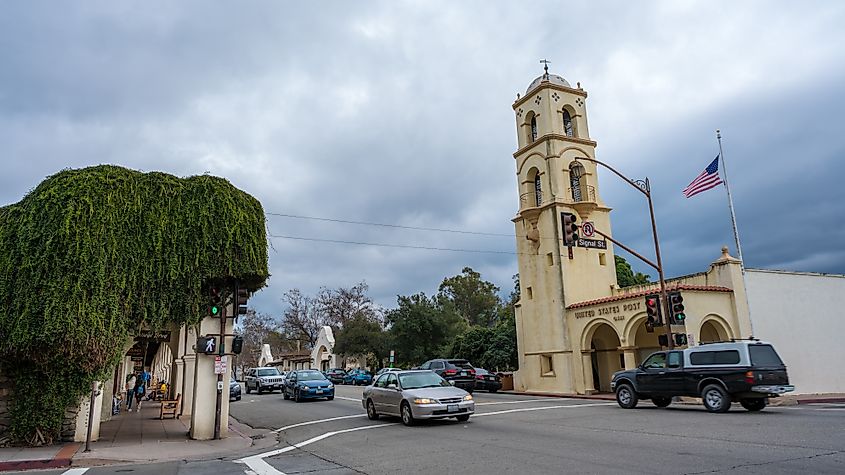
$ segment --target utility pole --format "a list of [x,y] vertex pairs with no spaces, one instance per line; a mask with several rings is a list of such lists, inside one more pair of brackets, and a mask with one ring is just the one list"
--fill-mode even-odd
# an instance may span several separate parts
[[[214,435],[214,439],[220,439],[221,422],[222,412],[222,398],[224,382],[222,373],[217,373],[217,390]],[[222,363],[225,356],[226,313],[226,306],[224,298],[221,307],[221,311],[219,316],[220,320],[220,327],[218,339],[218,355]]]

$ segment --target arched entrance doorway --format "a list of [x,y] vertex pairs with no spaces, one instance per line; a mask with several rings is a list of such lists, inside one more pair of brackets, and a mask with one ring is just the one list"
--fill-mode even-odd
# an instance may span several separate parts
[[593,377],[594,387],[600,392],[611,392],[610,383],[613,373],[622,369],[624,365],[622,353],[618,350],[621,344],[618,336],[614,328],[610,325],[606,323],[601,323],[595,329],[590,340],[591,358],[591,368]]
[[644,317],[636,324],[631,341],[631,345],[636,348],[635,353],[635,364],[639,364],[647,358],[652,353],[662,349],[658,341],[658,335],[666,334],[664,326],[655,327],[653,333],[647,332],[646,325],[646,318]]
[[700,343],[706,343],[724,341],[730,341],[731,337],[730,331],[725,325],[714,318],[705,321],[701,326],[699,339]]
[[328,371],[330,363],[329,358],[329,350],[325,346],[321,345],[316,353],[317,357],[316,356],[315,364],[320,371]]

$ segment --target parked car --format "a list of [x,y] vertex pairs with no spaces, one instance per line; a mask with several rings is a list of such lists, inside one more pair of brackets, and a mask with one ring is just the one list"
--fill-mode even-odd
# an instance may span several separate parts
[[492,393],[497,391],[502,388],[501,378],[497,375],[482,368],[475,368],[475,389],[482,390],[486,390]]
[[362,396],[362,404],[366,410],[369,419],[376,420],[382,415],[400,416],[404,424],[409,426],[421,419],[429,419],[455,417],[459,421],[466,422],[474,412],[475,406],[472,395],[465,391],[456,387],[432,371],[426,370],[388,371],[379,376],[374,384],[364,389]]
[[402,371],[402,369],[401,368],[391,367],[386,367],[378,370],[373,376],[373,380],[374,382],[377,378],[377,377],[386,372],[393,371]]
[[448,381],[455,386],[472,393],[476,386],[475,379],[475,369],[466,359],[434,359],[424,363],[418,368],[420,369],[433,371]]
[[361,385],[368,385],[372,383],[372,374],[366,370],[358,368],[348,372],[344,378],[344,384]]
[[254,389],[261,395],[264,391],[272,391],[277,389],[281,390],[284,376],[276,367],[260,367],[248,369],[245,375],[245,387],[247,395]]
[[234,399],[235,400],[241,400],[242,395],[241,391],[241,387],[239,383],[235,379],[233,375],[230,380],[229,389],[229,397],[230,401]]
[[640,399],[650,398],[657,407],[667,407],[675,396],[701,397],[705,408],[710,412],[721,413],[729,411],[732,402],[738,401],[747,411],[760,411],[768,404],[768,398],[795,390],[789,383],[786,367],[771,344],[757,340],[745,340],[726,343],[713,343],[685,349],[652,353],[638,368],[618,372],[613,375],[611,387],[616,393],[617,402],[624,409],[634,408]]
[[338,368],[330,369],[324,373],[328,380],[335,384],[344,384],[344,379],[347,373],[344,369]]
[[284,399],[294,399],[297,403],[304,399],[321,398],[325,398],[333,401],[335,392],[333,383],[326,378],[320,371],[314,370],[297,370],[289,373],[285,379],[285,384],[282,390]]

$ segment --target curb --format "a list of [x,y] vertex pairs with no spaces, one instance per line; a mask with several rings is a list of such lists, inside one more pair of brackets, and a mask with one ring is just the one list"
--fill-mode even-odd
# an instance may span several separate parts
[[72,443],[64,446],[58,451],[52,459],[27,460],[0,462],[0,472],[4,471],[21,470],[46,469],[70,467],[73,457],[82,445],[81,443]]
[[832,397],[828,398],[798,398],[796,402],[798,404],[805,404],[828,403],[845,403],[845,397]]

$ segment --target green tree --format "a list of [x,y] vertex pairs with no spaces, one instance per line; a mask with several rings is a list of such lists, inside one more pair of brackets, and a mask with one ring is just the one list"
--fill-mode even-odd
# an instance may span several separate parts
[[500,301],[498,296],[499,288],[490,282],[481,279],[481,274],[466,266],[460,275],[444,279],[440,285],[438,295],[438,299],[443,307],[450,307],[468,323],[474,325],[492,326],[495,322],[498,312]]
[[459,316],[438,304],[437,299],[427,297],[423,292],[409,296],[397,296],[398,308],[389,310],[386,314],[386,320],[389,326],[392,348],[396,350],[397,361],[409,365],[419,364],[429,359],[442,356],[445,350],[449,348],[453,335],[460,333],[465,325]]
[[616,254],[615,259],[615,263],[617,278],[617,282],[620,287],[625,287],[644,284],[648,284],[650,278],[648,275],[638,272],[634,272],[630,264],[622,257]]
[[341,355],[350,356],[364,355],[375,359],[380,367],[388,354],[388,335],[379,322],[362,314],[352,316],[336,334],[336,342],[334,348],[334,352]]

